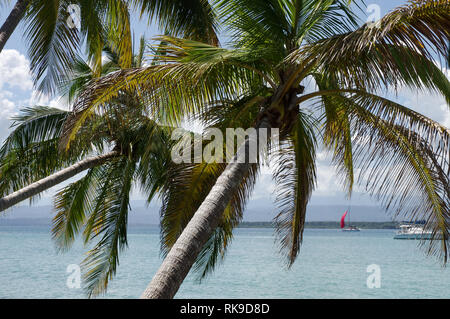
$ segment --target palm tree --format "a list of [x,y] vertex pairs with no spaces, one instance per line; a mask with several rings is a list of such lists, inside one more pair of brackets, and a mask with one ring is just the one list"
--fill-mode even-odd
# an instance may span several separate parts
[[[0,199],[0,210],[3,210],[23,200],[40,194],[44,191],[84,171],[85,175],[58,192],[55,198],[55,206],[56,214],[54,218],[53,235],[58,249],[64,251],[68,249],[77,235],[82,231],[85,243],[95,243],[83,263],[83,268],[87,293],[92,296],[105,292],[109,281],[115,274],[119,259],[119,252],[127,245],[127,226],[130,193],[133,185],[139,186],[148,197],[149,203],[162,186],[167,180],[167,166],[171,164],[170,157],[170,128],[160,125],[149,117],[138,95],[128,92],[122,92],[121,96],[104,106],[107,116],[93,113],[81,128],[71,148],[62,153],[59,146],[65,123],[71,112],[59,109],[39,106],[24,109],[21,114],[13,119],[14,130],[5,141],[0,151],[0,196],[14,192]],[[71,100],[83,91],[83,87],[95,78],[95,72],[91,66],[82,59],[78,59],[59,90]],[[120,70],[120,54],[107,47],[104,51],[108,61],[103,65],[102,73],[106,74]],[[142,65],[145,42],[142,38],[139,52],[132,60],[131,66],[136,67]]]
[[[17,192],[23,195],[9,195],[17,200],[39,194],[45,190],[64,181],[82,171],[87,173],[56,193],[54,201],[56,213],[53,220],[53,237],[57,247],[61,252],[69,249],[77,235],[82,233],[85,244],[95,243],[94,247],[90,250],[82,265],[88,296],[94,296],[106,291],[108,281],[114,276],[119,260],[119,252],[125,248],[127,243],[127,227],[130,193],[133,185],[140,187],[150,202],[166,179],[166,167],[170,162],[170,130],[157,124],[130,103],[127,103],[126,110],[119,108],[114,116],[93,116],[86,124],[69,153],[58,156],[58,143],[65,119],[69,112],[47,107],[36,107],[25,109],[20,117],[16,118],[18,128],[10,136],[12,142],[5,145],[8,151],[0,165],[0,188],[2,192],[11,188],[22,188]],[[47,175],[52,171],[58,172],[24,188],[29,179]],[[77,161],[74,165],[61,169],[64,164]]]
[[[0,211],[3,211],[25,200],[33,197],[73,177],[86,170],[103,164],[112,158],[116,157],[120,154],[115,151],[105,154],[97,155],[80,161],[51,175],[29,185],[0,199]],[[52,111],[56,112],[56,110],[36,109],[31,109],[28,111]]]
[[[37,106],[23,109],[21,115],[12,118],[12,125],[13,131],[4,142],[0,150],[2,184],[1,188],[0,211],[5,210],[24,200],[32,197],[76,175],[81,172],[104,162],[118,155],[116,151],[85,158],[90,153],[101,153],[104,145],[93,142],[77,149],[74,153],[68,152],[62,155],[58,148],[58,142],[61,137],[63,126],[70,112],[60,109]],[[96,70],[79,57],[71,67],[70,71],[64,75],[59,88],[62,95],[66,96],[69,104],[82,89],[84,85],[96,77]],[[108,48],[104,49],[110,61],[102,66],[101,75],[115,71],[120,68],[118,55]],[[141,54],[139,58],[141,62],[143,58]],[[145,44],[141,42],[141,48]],[[88,128],[92,124],[88,123]],[[63,156],[53,156],[58,154]]]
[[[22,20],[26,23],[25,35],[28,42],[28,52],[31,62],[31,71],[39,92],[43,94],[54,94],[61,79],[76,57],[81,45],[85,38],[88,57],[95,61],[97,68],[100,68],[102,49],[105,43],[104,36],[108,32],[110,40],[116,38],[115,44],[125,57],[130,52],[132,39],[130,28],[128,7],[125,1],[101,1],[81,0],[76,2],[63,0],[42,1],[38,0],[18,0],[0,30],[0,53],[13,32]],[[68,22],[71,17],[69,9],[74,3],[80,7],[80,30]]]
[[[89,54],[87,59],[92,60],[93,69],[78,58],[73,50],[79,35],[66,23],[67,17],[67,8],[72,2],[63,2],[41,1],[36,0],[30,4],[19,1],[11,14],[14,18],[15,27],[29,5],[27,18],[29,35],[31,41],[30,54],[32,58],[32,69],[39,67],[37,82],[47,69],[51,75],[41,82],[41,92],[53,92],[68,77],[78,77],[74,86],[66,93],[71,101],[75,93],[82,90],[83,85],[106,72],[116,71],[121,68],[140,67],[143,60],[143,41],[137,61],[132,61],[132,46],[127,3],[122,1],[81,1],[76,3],[80,5],[81,31],[87,40]],[[139,9],[142,15],[147,12],[151,21],[154,17],[160,22],[160,27],[169,32],[215,44],[219,44],[216,33],[215,16],[209,3],[200,0],[187,3],[180,1],[158,1],[134,0],[130,4]],[[100,160],[107,160],[105,156],[83,159],[83,163],[75,163],[70,167],[66,167],[64,171],[48,171],[35,177],[33,184],[22,183],[20,187],[11,188],[7,189],[14,192],[0,199],[0,212],[57,184],[60,179],[65,180],[94,165]],[[111,70],[111,65],[106,68],[101,64],[105,42],[108,42],[112,50],[109,50],[110,57],[116,59],[114,66]],[[81,68],[81,72],[88,72],[88,76],[84,75],[66,73],[75,66]],[[11,18],[4,24],[8,31],[8,39],[14,29],[9,26]],[[9,146],[5,143],[4,150],[0,153],[0,157],[5,157]],[[109,22],[106,28],[103,26],[105,19]],[[9,139],[19,139],[12,134]],[[48,56],[58,60],[49,61]],[[43,118],[48,117],[44,110]],[[20,126],[16,131],[24,129]],[[19,122],[26,119],[19,118]],[[114,152],[109,155],[114,157]],[[50,177],[51,172],[55,174]]]
[[[100,124],[99,116],[95,116],[80,128],[83,133],[77,138],[76,147],[61,153],[58,145],[63,133],[64,123],[71,113],[46,107],[35,107],[25,109],[22,115],[13,119],[15,129],[4,144],[0,152],[0,175],[2,179],[0,191],[0,212],[26,199],[31,198],[81,172],[96,170],[129,154],[129,150],[118,146],[117,137],[111,133],[111,119]],[[72,30],[62,23],[67,16],[63,10],[68,8],[62,2],[52,7],[50,1],[36,1],[29,5],[27,14],[32,49],[39,49],[40,53],[62,60],[49,63],[47,57],[35,55],[42,75],[48,67],[54,74],[41,83],[41,91],[52,91],[68,78],[72,79],[65,93],[71,101],[89,81],[94,81],[96,77],[128,67],[142,67],[144,43],[141,39],[141,50],[135,60],[131,60],[128,13],[125,1],[84,1],[80,2],[82,35],[86,36],[89,47],[89,65],[80,60],[71,49],[71,41],[78,41],[77,34],[72,34]],[[139,119],[139,124],[132,122],[132,126],[138,125],[141,141],[129,140],[129,144],[138,152],[135,146],[140,144],[144,135],[149,147],[140,150],[140,155],[133,159],[135,167],[134,179],[138,179],[151,200],[164,180],[164,153],[171,145],[170,141],[157,142],[166,137],[170,129],[151,122],[147,114],[125,112],[124,105],[131,109],[133,103],[139,102],[139,98],[129,92],[114,101],[113,105],[117,113],[112,118],[124,125],[123,117]],[[161,28],[168,32],[218,45],[218,39],[216,35],[215,16],[209,4],[204,1],[192,1],[188,3],[181,1],[142,1],[129,2],[151,17],[159,20]],[[104,271],[96,272],[89,278],[88,293],[94,295],[106,290],[108,276],[112,277],[115,271],[115,264],[103,263],[114,268]],[[101,49],[106,40],[112,47],[105,50],[111,62],[99,67],[102,55]],[[86,216],[85,206],[81,205],[74,209],[69,210],[67,215]],[[104,230],[97,220],[95,227],[89,226],[97,235]],[[117,131],[122,130],[124,136],[138,138],[124,128],[118,126]],[[45,47],[52,47],[69,52],[45,52]],[[92,267],[97,267],[100,256],[91,257]],[[126,234],[121,233],[119,228],[115,232],[123,235],[120,246],[126,242]],[[106,210],[105,204],[99,204],[96,209],[102,209],[103,217]],[[103,18],[108,19],[107,29],[102,27]],[[104,147],[106,141],[112,148],[107,153]],[[76,217],[68,217],[69,221],[79,222]],[[57,34],[56,41],[50,43],[53,38],[52,34]],[[75,236],[71,228],[67,236]],[[48,9],[60,8],[55,12]],[[55,24],[51,18],[60,21]],[[115,249],[114,254],[118,254],[119,249]],[[116,191],[122,186],[119,182]],[[9,36],[13,30],[9,29]],[[155,139],[148,139],[154,135]],[[127,195],[125,188],[123,194]]]
[[[102,54],[102,50],[105,44],[105,34],[108,34],[109,41],[114,40],[113,45],[124,60],[129,56],[131,51],[132,39],[129,14],[130,6],[139,9],[142,15],[147,14],[150,21],[157,20],[165,32],[212,43],[218,42],[215,30],[215,15],[207,2],[202,0],[191,1],[137,0],[129,1],[117,0],[113,1],[107,0],[18,0],[4,23],[0,28],[0,53],[20,22],[24,20],[26,24],[25,36],[29,44],[28,53],[30,57],[32,74],[40,92],[44,94],[55,94],[58,84],[76,58],[81,46],[85,40],[88,57],[94,61],[96,71],[100,73]],[[71,18],[69,7],[74,4],[79,6],[80,31],[67,22]],[[130,61],[125,60],[121,62],[122,67],[126,67]]]
[[[320,144],[331,152],[344,186],[350,195],[356,181],[388,209],[415,219],[425,219],[434,235],[427,252],[438,254],[446,263],[449,249],[449,184],[450,130],[411,109],[380,96],[380,92],[406,87],[442,94],[450,103],[450,83],[434,59],[448,59],[450,20],[449,2],[440,0],[415,1],[391,11],[376,24],[359,24],[347,1],[245,0],[215,1],[219,15],[230,33],[231,41],[228,49],[184,39],[163,36],[158,65],[123,71],[105,77],[93,84],[77,100],[74,114],[67,127],[65,145],[70,146],[80,124],[100,105],[116,97],[121,90],[136,90],[147,96],[151,109],[170,110],[169,119],[175,121],[189,114],[207,115],[204,124],[280,129],[280,146],[270,148],[271,161],[276,165],[277,202],[281,212],[275,217],[281,249],[287,256],[289,266],[295,261],[301,244],[307,204],[316,184],[315,153]],[[223,255],[251,188],[255,167],[250,163],[231,162],[227,165],[217,165],[205,168],[210,177],[207,183],[198,183],[198,165],[192,165],[185,174],[186,178],[166,193],[163,207],[166,223],[178,226],[177,230],[167,231],[163,219],[163,244],[168,252],[166,258],[142,297],[147,298],[172,298],[195,262],[203,259],[211,269],[217,256]],[[317,86],[310,92],[304,92],[303,84],[312,79]],[[238,207],[236,215],[230,218],[228,206]],[[236,155],[245,151],[249,142],[248,138]],[[182,196],[187,192],[195,194],[193,198]]]
[[0,28],[0,52],[2,51],[6,43],[25,14],[27,7],[31,0],[18,0],[15,5],[11,12],[7,18],[4,23]]

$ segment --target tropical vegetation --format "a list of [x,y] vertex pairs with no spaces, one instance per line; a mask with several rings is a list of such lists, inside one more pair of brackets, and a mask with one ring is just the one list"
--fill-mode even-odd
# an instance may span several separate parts
[[[207,1],[199,0],[190,1],[178,0],[171,1],[157,0],[134,0],[130,1],[116,0],[17,0],[13,8],[0,29],[0,53],[21,21],[25,24],[24,36],[28,44],[28,52],[31,62],[31,70],[38,89],[42,94],[55,94],[60,80],[75,61],[82,48],[86,47],[86,54],[93,62],[93,68],[98,76],[101,70],[102,52],[107,36],[109,45],[119,52],[121,57],[120,66],[125,67],[129,66],[133,39],[130,20],[130,11],[138,11],[142,17],[147,17],[149,22],[157,21],[162,29],[178,35],[217,44],[217,37],[215,32],[214,17]],[[0,6],[6,6],[11,0],[0,0]]]
[[[346,1],[330,0],[211,0],[213,9],[230,40],[224,48],[216,41],[203,42],[198,39],[171,34],[158,38],[160,44],[154,50],[153,64],[123,68],[86,81],[74,100],[73,108],[60,127],[57,144],[68,154],[77,154],[84,134],[96,134],[91,121],[113,121],[137,109],[163,127],[176,127],[187,117],[194,117],[202,121],[205,127],[228,128],[278,128],[280,141],[277,146],[270,141],[266,152],[261,153],[259,162],[200,163],[168,164],[163,169],[166,178],[158,186],[158,193],[162,200],[161,216],[162,248],[166,258],[142,297],[147,298],[172,298],[193,266],[199,271],[200,277],[206,276],[224,256],[231,241],[234,228],[238,225],[262,165],[269,163],[273,166],[279,212],[275,217],[280,249],[286,256],[288,266],[292,265],[299,254],[305,223],[306,208],[316,184],[316,153],[321,146],[331,153],[343,186],[350,196],[357,183],[389,210],[413,220],[426,220],[426,228],[433,230],[433,238],[426,247],[429,253],[438,255],[444,263],[448,260],[450,221],[450,129],[407,107],[388,99],[383,94],[403,88],[441,94],[450,106],[450,81],[442,70],[449,57],[450,19],[450,3],[442,0],[413,1],[392,11],[375,23],[360,23],[355,12],[355,6]],[[139,136],[118,120],[116,129],[107,133],[127,132],[125,139],[106,137],[125,161],[139,144]],[[126,224],[112,223],[105,233],[108,239],[123,244]],[[77,203],[84,207],[64,216],[71,218],[82,212],[95,216],[93,207],[102,200],[94,196]],[[106,274],[108,278],[115,272],[115,264],[102,249],[96,255],[106,266],[92,269],[114,269]],[[143,157],[138,156],[120,168],[132,176],[133,167],[140,166]],[[66,207],[73,190],[68,189],[58,197],[57,206]],[[87,284],[99,279],[105,288],[105,272],[93,270]],[[129,94],[138,99],[140,108],[118,101]],[[249,139],[232,151],[236,157],[248,150]],[[132,178],[128,177],[126,185],[114,180],[118,192],[128,190]],[[57,234],[70,237],[74,231],[70,228]],[[90,185],[89,178],[89,172],[80,184]],[[25,182],[12,188],[18,191]],[[3,152],[3,160],[10,153]],[[123,234],[117,238],[110,234]],[[157,156],[165,153],[159,149]]]
[[[167,167],[170,163],[170,128],[159,125],[149,117],[138,95],[130,93],[125,93],[104,107],[104,112],[108,112],[108,116],[96,115],[86,121],[69,152],[60,152],[59,145],[65,122],[72,112],[44,106],[36,106],[23,109],[21,114],[13,119],[13,131],[6,140],[0,150],[0,170],[2,178],[0,182],[0,196],[14,192],[0,201],[1,210],[32,196],[38,196],[44,191],[65,181],[85,170],[84,175],[66,186],[57,193],[54,200],[55,213],[52,232],[56,246],[61,252],[70,248],[77,235],[81,233],[86,246],[94,243],[83,263],[84,274],[88,295],[95,295],[103,291],[116,270],[119,260],[119,252],[127,245],[127,223],[130,204],[130,194],[133,187],[138,187],[147,195],[149,203],[165,181]],[[64,89],[69,98],[75,96],[94,75],[94,71],[89,64],[79,58],[71,71],[74,76],[66,79]],[[119,69],[119,54],[105,47],[107,60],[102,69],[103,74]],[[140,66],[143,60],[144,43],[142,40],[140,53],[134,57],[132,66]]]

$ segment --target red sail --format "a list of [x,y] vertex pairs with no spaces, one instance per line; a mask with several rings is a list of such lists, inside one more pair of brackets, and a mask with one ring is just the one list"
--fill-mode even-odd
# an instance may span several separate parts
[[347,210],[342,216],[341,219],[340,223],[340,227],[343,228],[345,227],[345,218],[348,212]]

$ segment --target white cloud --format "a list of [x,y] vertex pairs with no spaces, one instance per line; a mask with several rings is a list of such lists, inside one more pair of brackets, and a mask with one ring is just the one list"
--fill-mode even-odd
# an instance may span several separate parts
[[450,113],[449,109],[445,104],[444,107],[440,107],[442,108],[442,112],[446,113],[445,114],[444,121],[443,119],[442,123],[445,127],[450,128]]
[[0,90],[4,88],[5,86],[11,88],[18,88],[24,91],[32,89],[33,83],[30,74],[30,63],[26,57],[16,50],[3,50],[0,54]]
[[60,96],[53,97],[53,98],[46,95],[41,94],[39,91],[33,91],[29,100],[27,100],[27,105],[33,106],[34,105],[48,106],[53,108],[57,108],[65,110],[69,110],[70,107],[68,102],[67,99]]
[[406,106],[440,123],[449,127],[450,113],[449,108],[446,103],[445,98],[436,94],[429,94],[421,92],[414,92],[408,89],[404,89],[400,94],[399,98],[401,103]]
[[[421,91],[414,90],[404,87],[398,89],[396,95],[390,94],[389,98],[396,100],[400,103],[436,121],[445,126],[450,127],[450,109],[446,102],[445,98],[439,93],[435,92]],[[441,69],[450,81],[450,69],[443,67],[437,62],[435,62],[436,66]]]
[[342,187],[338,184],[339,179],[336,174],[336,170],[334,166],[325,164],[317,163],[317,185],[313,195],[318,196],[328,196],[335,195],[341,191]]
[[443,104],[442,106],[441,104],[441,109],[443,113],[443,117],[442,124],[448,128],[450,128],[450,109],[447,105]]
[[10,118],[18,113],[18,106],[24,105],[18,101],[23,100],[23,95],[28,95],[33,86],[33,83],[30,74],[30,64],[27,58],[22,54],[16,50],[3,50],[0,54],[0,140],[2,141],[8,134],[11,123]]
[[1,99],[0,100],[0,118],[5,118],[15,113],[15,104],[11,101],[5,98]]
[[3,140],[8,134],[9,129],[10,125],[10,118],[16,114],[17,114],[16,106],[15,103],[8,99],[3,96],[5,95],[0,92],[0,141],[4,141]]
[[272,179],[272,174],[267,171],[267,169],[263,169],[261,173],[258,177],[258,179],[251,197],[251,200],[269,200],[269,202],[271,202],[275,200],[274,194],[275,188],[275,184]]

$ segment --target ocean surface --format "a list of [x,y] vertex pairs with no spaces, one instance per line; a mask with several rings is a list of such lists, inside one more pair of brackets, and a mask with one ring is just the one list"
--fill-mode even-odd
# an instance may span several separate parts
[[[364,230],[358,233],[348,233],[337,230],[306,229],[299,259],[288,271],[274,240],[273,229],[242,229],[236,230],[234,239],[226,257],[213,274],[199,284],[194,273],[190,274],[177,294],[176,298],[450,298],[450,269],[442,267],[435,257],[427,257],[416,241],[393,240],[394,230]],[[67,273],[67,266],[81,262],[87,249],[77,242],[69,252],[62,254],[57,253],[51,240],[50,227],[0,226],[0,298],[86,298],[83,288],[68,288],[67,279],[75,273]],[[157,227],[131,227],[129,231],[129,247],[121,256],[117,275],[111,283],[105,298],[138,298],[145,288],[161,263],[159,251],[159,233]],[[369,276],[369,283],[379,283],[379,288],[369,288],[367,282]]]

